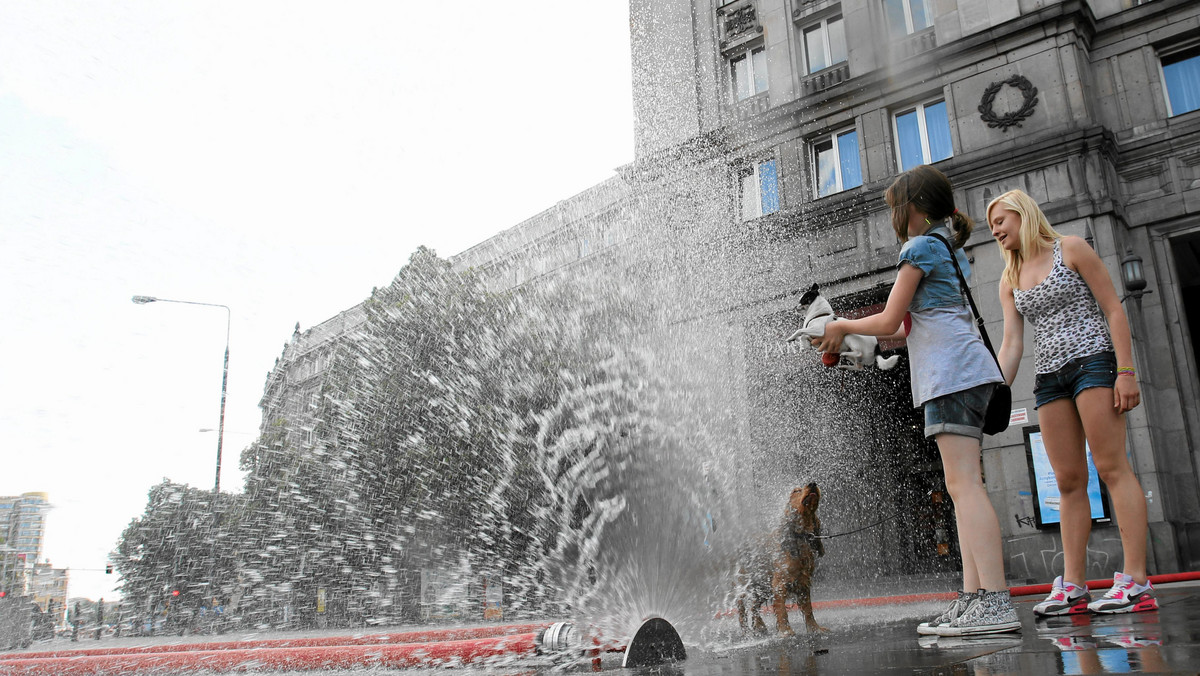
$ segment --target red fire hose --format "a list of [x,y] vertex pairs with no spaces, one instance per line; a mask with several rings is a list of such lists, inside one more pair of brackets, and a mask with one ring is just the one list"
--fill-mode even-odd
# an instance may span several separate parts
[[105,676],[149,671],[171,673],[191,671],[234,672],[281,670],[304,670],[373,667],[402,668],[458,665],[533,654],[536,650],[536,632],[477,639],[389,645],[329,645],[321,646],[238,648],[112,655],[85,655],[78,657],[0,659],[0,672],[13,676]]
[[350,636],[336,636],[278,639],[260,639],[233,641],[180,643],[145,646],[138,646],[14,653],[10,654],[0,653],[0,662],[13,659],[47,658],[158,653],[236,649],[401,644],[453,641],[538,632],[551,623],[537,623],[373,634]]

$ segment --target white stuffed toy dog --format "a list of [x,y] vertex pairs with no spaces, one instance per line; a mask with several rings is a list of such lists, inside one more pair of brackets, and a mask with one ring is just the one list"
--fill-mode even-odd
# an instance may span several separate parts
[[[855,334],[849,334],[844,337],[840,353],[835,362],[831,359],[834,355],[824,355],[822,361],[828,366],[836,366],[843,369],[860,370],[871,360],[878,369],[885,370],[893,368],[899,360],[898,354],[885,358],[879,354],[878,340],[874,337]],[[816,283],[801,298],[801,306],[807,306],[805,318],[800,328],[786,339],[789,342],[802,338],[810,344],[813,338],[824,336],[824,328],[826,324],[837,319],[828,300],[821,295]]]

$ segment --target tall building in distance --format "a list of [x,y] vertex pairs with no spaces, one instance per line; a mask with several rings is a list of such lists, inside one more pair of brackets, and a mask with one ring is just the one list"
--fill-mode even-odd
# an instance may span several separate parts
[[46,515],[51,507],[47,494],[40,492],[29,492],[16,496],[0,496],[0,584],[6,591],[25,592],[29,583],[30,574],[43,553]]

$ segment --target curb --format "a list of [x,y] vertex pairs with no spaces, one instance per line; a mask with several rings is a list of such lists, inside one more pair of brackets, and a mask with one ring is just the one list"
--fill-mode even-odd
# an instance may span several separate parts
[[[1175,582],[1195,581],[1200,579],[1200,570],[1191,572],[1177,573],[1147,576],[1151,584],[1167,584]],[[1040,595],[1049,593],[1052,588],[1052,582],[1043,584],[1029,585],[1010,588],[1010,595],[1015,596]],[[1088,580],[1085,585],[1090,589],[1107,589],[1113,585],[1113,578],[1097,580]]]

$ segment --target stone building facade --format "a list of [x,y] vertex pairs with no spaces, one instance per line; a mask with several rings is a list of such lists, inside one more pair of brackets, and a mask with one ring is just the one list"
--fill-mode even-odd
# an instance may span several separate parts
[[621,176],[615,176],[559,203],[552,207],[469,248],[451,258],[454,268],[461,270],[473,268],[481,272],[487,285],[494,290],[511,289],[559,274],[586,274],[587,268],[613,264],[613,258],[639,231],[631,187]]
[[[1200,404],[1200,376],[1194,332],[1200,329],[1198,244],[1200,224],[1200,5],[1186,0],[841,0],[631,0],[637,153],[629,176],[694,192],[698,175],[725,215],[691,233],[687,245],[725,252],[731,293],[712,295],[712,318],[744,329],[741,347],[748,365],[748,410],[764,409],[751,393],[774,377],[757,367],[788,356],[774,336],[796,321],[796,288],[819,281],[840,311],[882,303],[894,277],[898,248],[881,194],[899,172],[918,163],[932,163],[953,180],[958,206],[979,221],[990,198],[1020,187],[1037,199],[1057,229],[1092,241],[1118,287],[1132,326],[1136,365],[1144,403],[1128,416],[1129,454],[1148,497],[1152,572],[1170,572],[1200,566]],[[1037,492],[1025,434],[1038,422],[1033,400],[1032,331],[1026,331],[1025,356],[1014,389],[1014,408],[1026,419],[984,442],[986,484],[1001,520],[1010,577],[1047,581],[1062,564],[1059,534],[1033,517]],[[997,284],[1004,264],[982,223],[966,245],[975,270],[972,282],[989,330],[998,340],[1002,330]],[[1089,545],[1088,576],[1107,577],[1121,564],[1116,525],[1101,522]],[[790,438],[784,419],[804,406],[780,404],[763,420],[779,429],[761,438]],[[1140,260],[1146,288],[1122,282],[1123,264]]]
[[261,438],[268,438],[274,430],[283,430],[288,438],[278,440],[294,447],[305,441],[311,443],[314,425],[314,414],[324,379],[328,376],[334,348],[339,340],[352,333],[366,321],[366,310],[359,304],[303,332],[298,323],[291,338],[285,345],[267,378],[260,404],[263,414],[260,430]]

